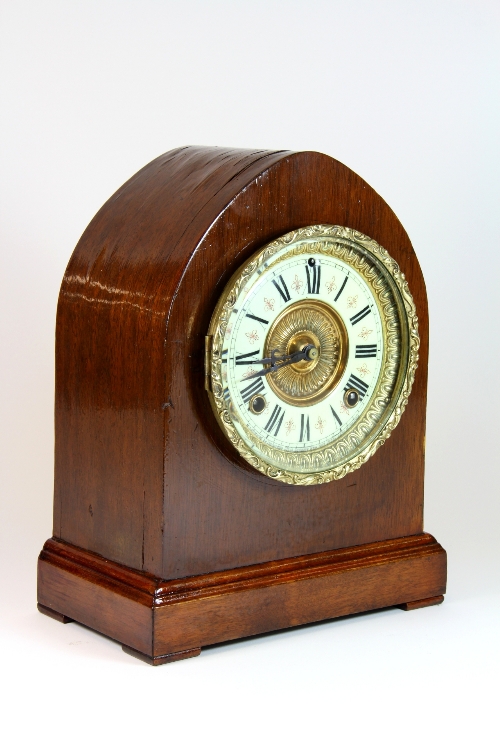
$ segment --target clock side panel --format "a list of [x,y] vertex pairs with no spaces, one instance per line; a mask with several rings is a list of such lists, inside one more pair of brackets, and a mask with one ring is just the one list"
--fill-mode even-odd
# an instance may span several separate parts
[[172,299],[190,255],[210,225],[240,189],[280,156],[274,152],[188,147],[166,153],[142,169],[114,194],[91,222],[74,251],[61,285],[56,326],[55,486],[54,497],[54,536],[127,566],[160,575],[162,567],[163,484],[165,415],[172,404],[164,396],[164,361],[166,342],[166,323]]
[[[423,524],[424,447],[428,345],[428,325],[425,287],[418,261],[404,229],[390,208],[363,180],[345,166],[324,155],[306,152],[286,155],[263,172],[232,200],[199,244],[183,276],[170,311],[167,339],[183,345],[184,354],[165,352],[165,402],[171,405],[165,412],[165,457],[163,578],[181,577],[421,533]],[[404,272],[417,307],[421,343],[419,365],[408,406],[392,436],[365,465],[341,480],[311,487],[290,487],[268,479],[250,468],[234,451],[216,423],[204,386],[204,339],[215,304],[229,278],[254,251],[269,241],[297,227],[320,223],[337,224],[361,231],[386,248]]]

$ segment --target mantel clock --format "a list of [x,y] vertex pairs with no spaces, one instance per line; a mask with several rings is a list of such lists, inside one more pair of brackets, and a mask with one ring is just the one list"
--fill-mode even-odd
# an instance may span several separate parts
[[446,583],[446,553],[433,537],[423,532],[423,495],[428,328],[425,288],[418,262],[405,231],[385,202],[356,174],[332,158],[315,152],[279,152],[190,147],[169,152],[140,170],[100,209],[77,245],[64,276],[58,306],[56,336],[56,415],[54,533],[39,555],[38,609],[60,620],[81,622],[121,642],[125,650],[154,665],[197,655],[205,645],[390,605],[410,609],[442,602]]

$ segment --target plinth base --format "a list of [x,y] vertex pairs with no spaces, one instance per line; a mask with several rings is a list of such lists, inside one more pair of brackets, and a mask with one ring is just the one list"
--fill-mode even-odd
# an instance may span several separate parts
[[123,566],[56,539],[48,540],[39,556],[38,571],[38,599],[40,611],[63,622],[77,621],[122,643],[125,651],[154,665],[198,655],[203,646],[350,614],[396,605],[407,610],[441,603],[446,589],[446,552],[429,533],[413,536],[266,563],[184,579],[165,581],[148,574]]

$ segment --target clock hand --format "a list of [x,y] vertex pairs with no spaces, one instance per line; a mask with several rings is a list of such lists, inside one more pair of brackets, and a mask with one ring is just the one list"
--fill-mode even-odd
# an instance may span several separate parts
[[259,376],[268,374],[276,371],[282,367],[292,364],[297,361],[299,361],[304,358],[302,356],[298,359],[289,360],[287,361],[278,363],[268,368],[264,368],[257,372],[247,376],[241,379],[241,381],[258,377]]
[[274,349],[271,353],[270,357],[254,360],[242,360],[236,364],[246,365],[259,364],[270,364],[274,366],[278,360],[288,359],[295,355],[281,355],[278,353],[278,349]]
[[318,350],[312,345],[307,345],[301,350],[293,354],[283,355],[276,355],[277,350],[273,350],[271,353],[271,357],[255,361],[255,363],[267,363],[271,364],[271,367],[263,369],[255,373],[248,375],[241,379],[242,381],[271,373],[276,371],[282,367],[304,360],[312,360],[317,358],[318,354]]

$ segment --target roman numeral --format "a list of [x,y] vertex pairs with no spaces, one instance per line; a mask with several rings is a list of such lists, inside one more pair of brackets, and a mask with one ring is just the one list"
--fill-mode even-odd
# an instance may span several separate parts
[[334,299],[335,302],[339,299],[345,287],[348,280],[348,276],[346,276],[337,294]]
[[360,399],[365,396],[369,386],[363,381],[356,376],[351,374],[343,391],[351,390],[349,389],[354,389],[360,393]]
[[252,360],[248,360],[249,357],[252,357],[259,354],[259,350],[250,353],[239,355],[235,357],[235,365],[246,365],[253,364],[256,363]]
[[332,413],[337,422],[338,422],[339,426],[342,426],[342,423],[339,417],[335,411],[332,406],[330,406]]
[[266,426],[265,425],[265,430],[269,432],[273,430],[276,424],[276,428],[274,432],[274,436],[277,436],[284,418],[284,413],[285,413],[279,405],[276,405]]
[[247,317],[264,324],[266,325],[270,322],[259,317],[252,314],[247,313],[246,316]]
[[254,395],[255,395],[264,388],[264,383],[261,376],[241,391],[241,396],[246,404]]
[[285,303],[291,299],[288,289],[284,280],[280,274],[279,281],[272,279],[272,281]]
[[376,357],[377,353],[377,345],[356,345],[356,349],[355,358],[365,358]]
[[299,442],[304,442],[310,440],[310,433],[309,416],[305,417],[304,418],[304,414],[301,414],[301,422]]
[[321,265],[315,265],[310,269],[308,264],[306,264],[307,284],[309,294],[319,294],[320,290],[321,270]]
[[351,324],[354,325],[358,323],[359,322],[371,312],[371,307],[367,306],[353,316],[350,319]]
[[230,399],[230,394],[229,389],[230,388],[226,387],[223,392],[223,396],[225,401],[228,402]]

